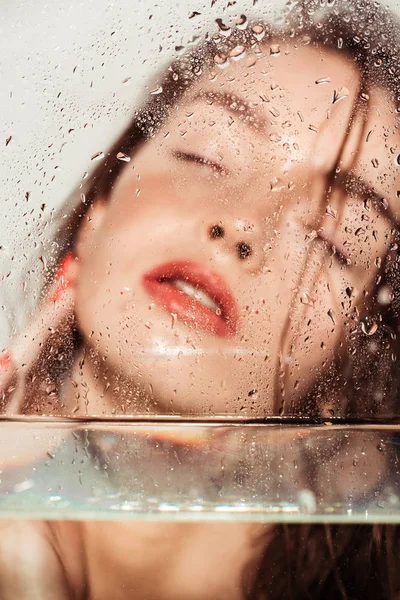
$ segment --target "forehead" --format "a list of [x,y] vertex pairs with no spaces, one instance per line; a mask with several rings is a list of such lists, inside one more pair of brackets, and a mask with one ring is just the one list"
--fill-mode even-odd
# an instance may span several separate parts
[[[185,105],[195,105],[196,112],[204,113],[204,123],[210,122],[206,118],[227,120],[228,114],[235,120],[241,145],[250,143],[256,152],[269,153],[272,142],[278,142],[274,149],[279,151],[279,145],[286,145],[292,149],[291,160],[293,169],[299,163],[307,164],[310,169],[327,172],[335,167],[351,170],[390,203],[396,193],[400,167],[397,163],[398,129],[399,120],[394,103],[386,90],[375,85],[367,87],[355,60],[339,50],[302,44],[292,40],[284,43],[272,41],[266,43],[257,52],[250,50],[240,54],[240,60],[231,59],[223,69],[217,66],[203,73],[199,81],[185,97]],[[237,143],[229,132],[224,144]],[[400,219],[400,212],[393,203],[394,215]],[[253,131],[249,131],[249,126],[253,125]]]

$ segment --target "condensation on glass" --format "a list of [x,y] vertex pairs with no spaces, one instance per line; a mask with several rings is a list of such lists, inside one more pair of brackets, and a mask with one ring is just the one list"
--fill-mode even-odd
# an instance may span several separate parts
[[[37,178],[17,204],[32,231],[16,253],[5,253],[1,295],[12,298],[18,309],[0,359],[0,470],[0,511],[4,516],[43,519],[230,520],[256,522],[398,521],[400,510],[398,458],[399,362],[399,328],[400,106],[398,21],[388,9],[367,0],[305,0],[272,7],[211,4],[187,13],[188,42],[175,39],[170,61],[159,69],[147,67],[149,77],[117,140],[115,133],[87,154],[82,178],[73,193],[51,210],[40,198],[45,169],[36,159]],[[11,129],[1,150],[19,159]],[[153,37],[166,21],[153,26],[150,12],[145,23]],[[23,274],[15,296],[14,262]],[[131,74],[118,83],[140,87]],[[119,27],[108,30],[106,21],[101,32],[112,39]],[[68,169],[60,149],[56,168]],[[59,101],[71,82],[60,82]],[[71,72],[71,78],[86,68],[78,65]],[[65,127],[61,99],[60,128]],[[4,304],[3,311],[12,316],[12,307]]]

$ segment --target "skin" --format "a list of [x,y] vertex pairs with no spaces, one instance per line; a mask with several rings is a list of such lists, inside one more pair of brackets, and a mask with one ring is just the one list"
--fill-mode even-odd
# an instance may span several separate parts
[[[292,43],[281,46],[279,56],[269,56],[269,51],[251,67],[249,54],[214,76],[207,72],[153,139],[143,145],[124,170],[107,202],[99,197],[81,229],[77,246],[75,301],[77,319],[85,342],[84,355],[78,357],[72,378],[76,385],[64,389],[67,410],[76,405],[78,392],[84,399],[76,414],[110,414],[129,412],[264,415],[278,412],[274,388],[279,368],[277,355],[290,367],[284,380],[286,395],[295,406],[333,355],[339,341],[348,337],[347,314],[358,305],[361,319],[363,290],[370,290],[378,269],[374,259],[384,256],[390,242],[387,216],[371,207],[368,211],[359,197],[341,201],[342,188],[335,189],[329,201],[338,218],[327,215],[318,205],[324,181],[323,177],[336,163],[354,103],[360,94],[360,76],[354,65],[341,54]],[[254,576],[261,548],[260,536],[269,530],[259,525],[237,524],[90,523],[52,525],[53,538],[42,551],[52,566],[56,555],[66,567],[66,578],[79,595],[85,575],[93,600],[134,597],[150,599],[243,599],[241,574],[248,563],[254,564],[249,577]],[[231,338],[221,338],[178,321],[171,327],[171,316],[153,302],[140,283],[144,274],[160,264],[173,259],[202,261],[224,277],[236,297],[240,315],[240,332]],[[351,170],[391,202],[395,197],[397,173],[390,147],[395,147],[394,110],[380,88],[369,90],[369,110],[366,125],[357,120],[341,158],[341,173]],[[249,115],[197,98],[200,91],[241,94],[252,107]],[[176,152],[196,153],[222,167],[214,168],[176,157]],[[61,589],[65,589],[57,566],[45,571],[53,599],[52,576]],[[236,244],[245,240],[253,250],[248,260],[239,259]],[[225,229],[225,237],[211,240],[208,230],[217,223]],[[332,105],[333,92],[346,87],[346,97]],[[333,256],[332,245],[347,255],[349,265]],[[250,403],[248,391],[257,389],[257,400]],[[355,223],[364,226],[365,235],[355,234]],[[312,301],[304,303],[299,300],[306,290]],[[350,300],[345,289],[349,287],[357,289]],[[315,241],[305,238],[313,231],[319,232]],[[322,77],[330,77],[330,83],[316,85]],[[260,101],[260,90],[270,101]],[[334,324],[327,311],[334,311]]]
[[[391,147],[395,145],[394,110],[381,88],[369,90],[369,102],[360,100],[360,76],[353,63],[336,52],[291,43],[280,47],[280,56],[270,56],[268,46],[255,64],[251,54],[214,73],[205,72],[159,132],[138,150],[117,181],[107,202],[99,198],[81,229],[77,246],[75,302],[77,319],[85,341],[85,365],[80,369],[78,359],[73,377],[85,398],[77,414],[158,413],[259,416],[278,413],[283,396],[291,399],[285,410],[297,411],[302,397],[333,357],[340,341],[346,340],[350,325],[354,325],[354,306],[362,313],[365,291],[370,290],[377,272],[376,259],[384,256],[390,241],[388,215],[363,205],[362,198],[346,196],[343,183],[337,178],[328,201],[325,196],[326,176],[341,158],[338,176],[345,177],[348,171],[391,202],[396,196],[396,170]],[[226,339],[174,318],[142,287],[142,276],[159,265],[172,260],[197,260],[223,277],[235,297],[240,317],[238,333]],[[251,108],[236,108],[206,96],[212,93],[238,94]],[[355,101],[362,105],[350,134],[345,137]],[[251,255],[242,261],[236,245],[243,242],[251,246]],[[224,228],[224,237],[212,239],[209,230],[216,224]],[[212,164],[200,164],[188,157],[194,153]],[[76,397],[76,386],[65,393]],[[331,82],[315,84],[325,76]],[[344,97],[333,104],[333,95]],[[366,122],[361,118],[368,106]],[[276,394],[280,373],[281,389]],[[347,289],[354,289],[349,300]]]

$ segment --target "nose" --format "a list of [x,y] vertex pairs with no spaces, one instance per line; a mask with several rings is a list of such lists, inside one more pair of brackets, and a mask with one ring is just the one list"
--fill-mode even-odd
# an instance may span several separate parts
[[238,217],[232,218],[218,218],[210,219],[206,225],[206,233],[209,240],[217,249],[229,254],[232,259],[243,265],[244,269],[251,272],[255,272],[262,269],[264,262],[264,254],[265,236],[262,230],[262,225],[258,220]]

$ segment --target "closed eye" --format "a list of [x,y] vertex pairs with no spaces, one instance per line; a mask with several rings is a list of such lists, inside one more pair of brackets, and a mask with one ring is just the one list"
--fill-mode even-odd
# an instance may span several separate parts
[[343,250],[338,248],[334,243],[334,242],[324,235],[322,231],[318,231],[317,234],[319,239],[323,242],[330,254],[338,263],[347,268],[351,267],[352,263],[351,259],[343,252]]
[[209,159],[199,154],[195,153],[179,151],[172,151],[172,155],[176,160],[194,163],[203,166],[211,168],[214,171],[225,175],[229,174],[229,170],[223,165],[219,163]]

